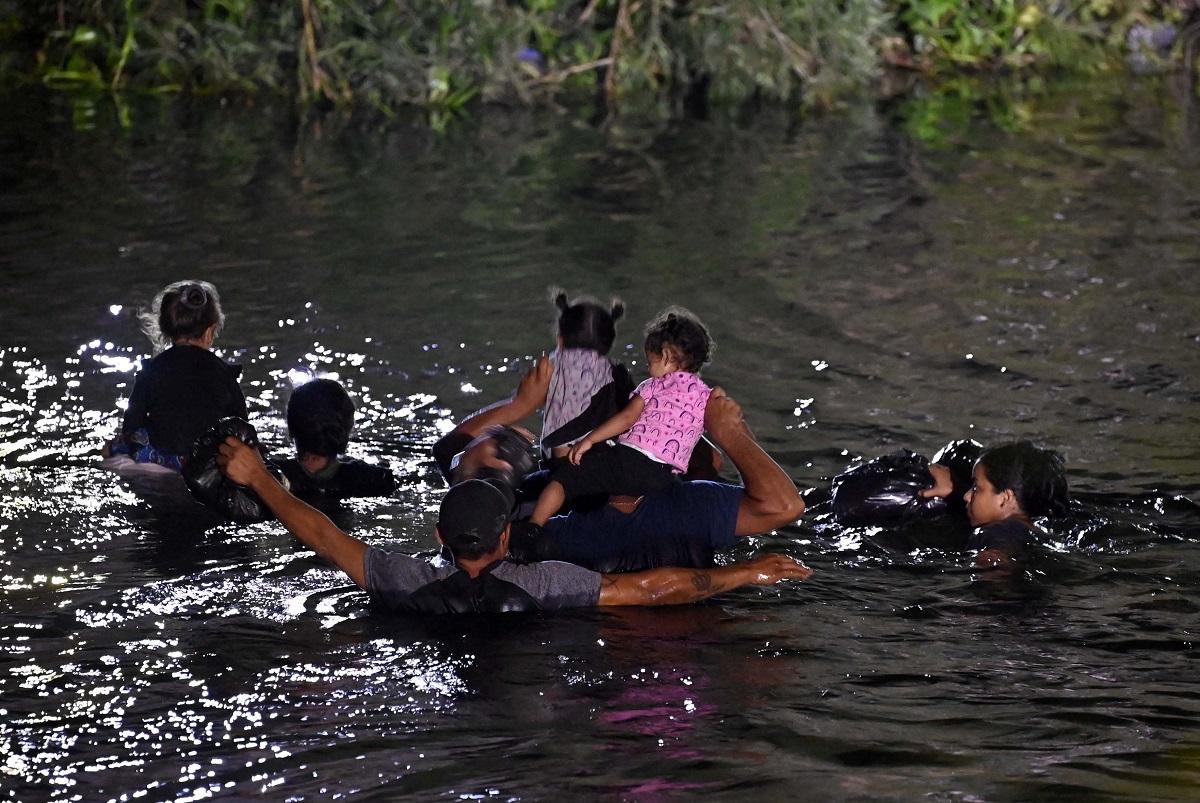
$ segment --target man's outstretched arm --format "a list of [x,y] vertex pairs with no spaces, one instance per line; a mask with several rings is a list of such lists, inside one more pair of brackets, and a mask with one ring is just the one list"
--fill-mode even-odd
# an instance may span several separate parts
[[632,573],[602,575],[599,605],[604,606],[654,606],[680,604],[695,602],[747,584],[769,585],[786,578],[805,580],[812,575],[812,571],[798,561],[784,555],[768,554],[752,560],[709,569],[690,569],[667,567]]
[[359,586],[365,589],[365,574],[364,561],[367,545],[360,540],[340,530],[328,517],[290,494],[266,469],[258,452],[236,438],[229,437],[221,447],[218,464],[227,477],[254,490],[285,527],[301,541],[347,574]]
[[738,513],[735,531],[738,536],[748,536],[768,531],[794,522],[803,514],[805,506],[797,488],[789,476],[757,443],[742,416],[741,407],[718,387],[713,390],[705,411],[705,427],[713,441],[725,452],[739,472],[745,489]]
[[553,366],[548,357],[542,356],[521,380],[514,395],[508,399],[492,405],[470,415],[457,426],[453,432],[463,433],[475,437],[482,433],[487,427],[495,424],[508,425],[516,425],[531,415],[545,403],[553,370]]
[[545,403],[553,368],[548,358],[543,356],[524,376],[513,396],[484,408],[470,415],[462,421],[450,432],[438,439],[432,448],[433,456],[444,477],[449,481],[453,458],[489,427],[495,425],[506,425],[515,426],[530,416]]

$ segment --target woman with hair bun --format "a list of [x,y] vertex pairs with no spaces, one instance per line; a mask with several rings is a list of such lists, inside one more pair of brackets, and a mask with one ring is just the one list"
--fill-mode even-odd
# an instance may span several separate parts
[[244,419],[248,417],[247,403],[238,383],[242,368],[225,362],[211,352],[213,342],[225,322],[216,288],[206,281],[186,280],[169,285],[155,296],[150,309],[140,314],[143,330],[152,342],[156,355],[139,371],[131,391],[120,434],[105,450],[105,456],[126,455],[137,463],[154,463],[177,471],[182,468],[197,437],[213,428],[223,418],[232,416]]

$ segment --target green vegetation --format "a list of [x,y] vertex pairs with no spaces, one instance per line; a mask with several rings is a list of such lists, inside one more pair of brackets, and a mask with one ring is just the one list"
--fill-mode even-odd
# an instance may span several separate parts
[[887,72],[945,80],[973,71],[1102,70],[1120,62],[1130,28],[1168,22],[1181,25],[1187,12],[1197,16],[1196,2],[1133,0],[994,0],[985,3],[962,0],[627,0],[89,0],[0,0],[0,82],[34,82],[74,92],[216,94],[249,100],[266,93],[294,100],[301,110],[327,108],[372,109],[389,116],[405,106],[424,107],[437,127],[478,101],[514,103],[594,103],[608,114],[670,116],[686,109],[764,99],[820,107],[871,87]]

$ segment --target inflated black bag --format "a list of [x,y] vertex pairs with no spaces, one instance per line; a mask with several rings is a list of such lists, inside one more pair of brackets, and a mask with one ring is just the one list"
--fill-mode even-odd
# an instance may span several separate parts
[[965,511],[966,504],[964,496],[971,487],[973,482],[972,475],[975,464],[983,450],[982,444],[970,439],[953,440],[933,456],[932,462],[950,468],[953,491],[947,502],[949,508],[958,511]]
[[946,508],[946,500],[939,498],[922,498],[919,491],[933,487],[934,480],[928,469],[929,460],[921,455],[902,449],[874,459],[836,476],[832,482],[832,510],[835,521],[848,526],[885,526],[895,524],[915,516],[941,511]]
[[495,442],[498,458],[511,466],[511,470],[487,469],[479,472],[477,478],[498,480],[512,489],[518,487],[525,477],[537,469],[538,458],[535,446],[523,435],[508,425],[495,425],[486,429],[483,435],[491,438]]
[[196,500],[227,518],[239,523],[255,523],[272,519],[273,515],[254,491],[227,478],[220,470],[217,463],[220,447],[228,436],[235,437],[254,448],[260,448],[257,433],[252,425],[240,418],[229,417],[221,420],[215,427],[196,439],[182,473],[188,488]]

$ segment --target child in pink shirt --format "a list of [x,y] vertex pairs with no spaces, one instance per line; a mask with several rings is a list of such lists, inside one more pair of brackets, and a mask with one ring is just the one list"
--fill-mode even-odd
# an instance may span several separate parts
[[[568,453],[570,464],[554,472],[529,521],[541,526],[567,502],[581,495],[601,493],[636,496],[665,487],[687,470],[691,453],[703,434],[705,409],[712,390],[695,374],[709,361],[714,344],[705,326],[695,315],[680,307],[668,307],[646,326],[645,349],[651,377],[636,388],[624,409],[574,444]],[[615,437],[618,445],[609,445],[604,442]]]

